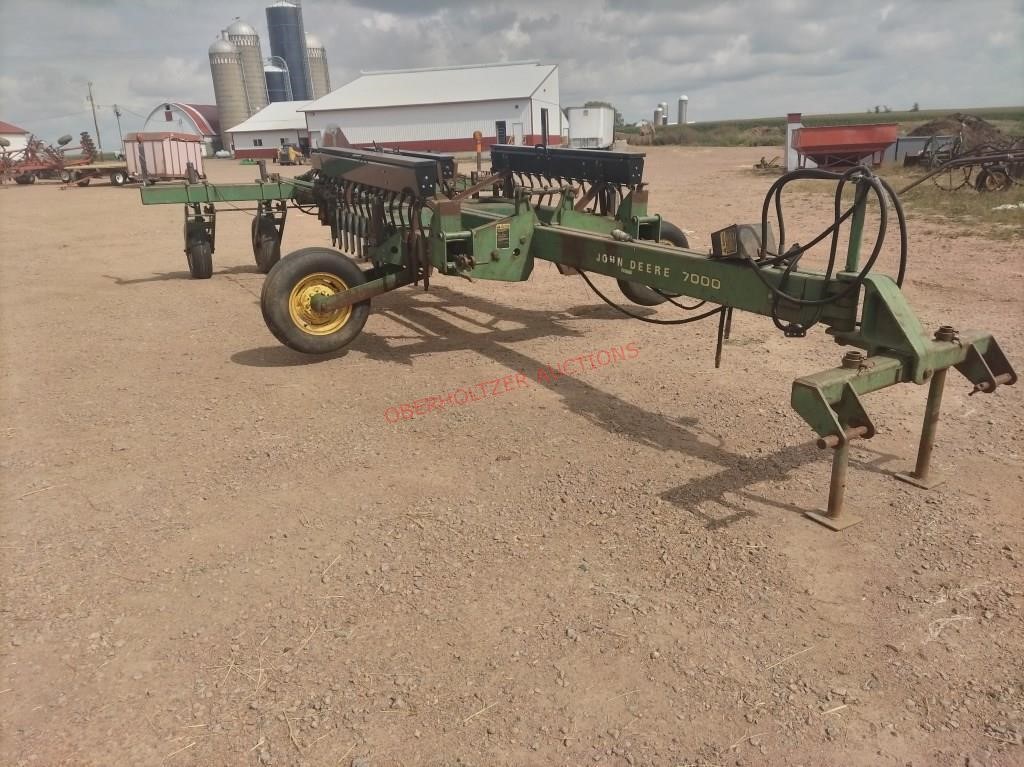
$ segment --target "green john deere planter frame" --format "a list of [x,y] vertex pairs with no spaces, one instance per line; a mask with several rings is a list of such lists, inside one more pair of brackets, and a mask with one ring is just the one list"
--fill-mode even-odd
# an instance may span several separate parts
[[[262,175],[254,184],[191,183],[142,188],[144,204],[184,204],[186,253],[212,254],[217,203],[253,202],[253,251],[262,271],[268,272],[262,295],[263,314],[270,330],[285,344],[304,353],[327,353],[349,344],[363,328],[372,297],[414,283],[428,287],[433,275],[520,282],[529,278],[536,258],[554,262],[563,274],[601,274],[617,279],[627,297],[649,306],[684,295],[715,306],[698,317],[719,317],[719,353],[734,309],[769,316],[790,335],[802,335],[808,327],[821,323],[840,345],[851,347],[838,367],[795,380],[792,388],[791,405],[818,435],[818,447],[835,451],[827,510],[807,515],[836,531],[860,521],[843,508],[850,442],[873,437],[875,429],[860,397],[898,383],[930,384],[916,469],[900,478],[925,488],[934,483],[929,467],[947,369],[956,368],[983,394],[1018,378],[991,334],[944,327],[926,333],[893,278],[871,272],[875,253],[861,266],[861,238],[870,191],[876,190],[884,209],[892,205],[868,169],[856,169],[842,178],[857,188],[851,208],[832,225],[836,231],[849,219],[849,242],[841,268],[821,273],[799,269],[800,250],[778,251],[766,215],[760,226],[736,226],[714,233],[712,254],[693,251],[658,215],[647,212],[648,194],[642,180],[644,155],[541,147],[493,146],[490,175],[458,176],[452,156],[328,147],[313,153],[312,171],[294,180]],[[316,214],[338,248],[306,248],[280,259],[280,241],[289,204]]]

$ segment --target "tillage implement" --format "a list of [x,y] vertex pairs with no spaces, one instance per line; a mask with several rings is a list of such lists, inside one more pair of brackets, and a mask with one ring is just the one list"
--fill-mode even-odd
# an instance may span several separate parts
[[[927,333],[901,293],[907,246],[904,214],[894,191],[864,166],[838,173],[802,169],[778,178],[765,197],[760,223],[734,225],[713,233],[710,253],[691,250],[683,232],[648,210],[642,154],[506,145],[492,146],[490,173],[461,176],[452,156],[400,151],[326,147],[313,152],[312,170],[294,180],[265,175],[254,184],[188,184],[142,188],[143,202],[185,204],[185,247],[193,277],[211,276],[217,204],[253,203],[252,244],[258,269],[267,273],[261,300],[264,322],[281,343],[306,354],[328,354],[355,340],[367,319],[373,297],[409,284],[428,286],[435,275],[519,282],[529,278],[536,258],[554,262],[563,274],[580,275],[601,299],[639,321],[670,325],[717,319],[717,363],[734,309],[764,315],[789,337],[800,337],[817,324],[848,350],[838,367],[797,379],[792,385],[791,405],[818,435],[818,446],[834,450],[828,509],[808,515],[836,530],[859,521],[842,507],[851,441],[874,436],[875,428],[861,397],[901,382],[930,385],[916,468],[901,479],[928,488],[935,482],[929,468],[947,370],[953,366],[973,384],[974,392],[989,394],[1018,378],[991,334],[944,326]],[[831,225],[809,243],[786,245],[782,188],[797,179],[820,179],[835,184],[835,214]],[[279,257],[288,205],[317,216],[336,248],[310,247]],[[612,276],[630,302],[647,306],[670,305],[691,313],[678,319],[659,319],[620,307],[594,286],[589,274]],[[889,229],[897,228],[901,263],[895,278],[873,271]],[[801,269],[801,257],[819,243],[830,248],[825,271]],[[869,205],[873,207],[872,248],[865,258],[861,247]]]

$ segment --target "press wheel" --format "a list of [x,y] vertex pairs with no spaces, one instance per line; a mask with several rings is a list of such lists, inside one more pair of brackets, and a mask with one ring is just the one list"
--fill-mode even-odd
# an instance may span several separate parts
[[190,275],[195,279],[209,279],[213,274],[212,245],[208,240],[195,240],[188,244],[186,251],[187,259]]
[[261,292],[261,308],[266,325],[279,341],[290,348],[306,354],[326,354],[339,350],[353,341],[361,331],[369,314],[370,300],[326,312],[318,312],[313,306],[314,296],[331,296],[366,283],[366,279],[361,269],[350,259],[338,252],[327,248],[312,247],[299,250],[284,257],[269,271]]
[[281,255],[281,242],[276,228],[271,220],[257,216],[252,219],[251,230],[251,239],[253,252],[258,271],[263,274],[267,274],[280,259]]

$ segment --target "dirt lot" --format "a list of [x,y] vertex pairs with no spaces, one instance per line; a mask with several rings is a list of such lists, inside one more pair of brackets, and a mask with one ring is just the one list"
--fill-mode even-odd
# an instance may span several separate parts
[[[262,323],[245,213],[220,217],[213,280],[187,280],[178,207],[141,207],[136,189],[85,187],[0,187],[3,401],[1,763],[9,765],[806,765],[1024,765],[1024,524],[1024,450],[1020,386],[969,398],[967,380],[951,374],[934,462],[949,481],[929,493],[895,482],[890,472],[911,468],[926,391],[906,385],[866,398],[881,432],[855,449],[847,501],[865,522],[836,535],[802,516],[826,499],[830,456],[812,446],[810,431],[788,406],[791,380],[837,364],[842,352],[822,332],[787,340],[764,318],[737,314],[721,371],[713,370],[713,324],[663,329],[620,318],[574,279],[541,262],[529,283],[508,285],[438,279],[430,293],[405,289],[378,300],[363,334],[344,355],[311,360],[279,346]],[[914,220],[907,293],[926,327],[990,328],[1018,367],[1024,366],[1024,267],[1020,241],[985,240],[948,223]],[[712,229],[756,218],[770,179],[749,170],[765,149],[648,149],[652,207],[692,232],[691,244],[707,248]],[[519,372],[529,384],[470,405],[391,424],[387,407]],[[549,382],[536,380],[538,367],[631,343],[638,352],[625,361]],[[795,240],[817,232],[831,220],[828,196],[798,191],[791,206]],[[285,250],[329,242],[314,219],[291,213]],[[212,180],[251,180],[253,168],[212,162]]]

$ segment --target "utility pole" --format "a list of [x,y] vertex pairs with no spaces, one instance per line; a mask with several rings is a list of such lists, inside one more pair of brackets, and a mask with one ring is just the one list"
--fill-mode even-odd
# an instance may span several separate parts
[[102,154],[102,145],[96,112],[96,107],[92,91],[92,83],[91,80],[88,84],[88,99],[90,103],[92,111],[92,115],[94,120],[94,126],[96,133],[97,145],[101,154]]
[[120,120],[122,113],[119,108],[117,104],[113,104],[113,109],[117,122],[118,129],[119,135],[119,140],[123,146],[123,135]]

